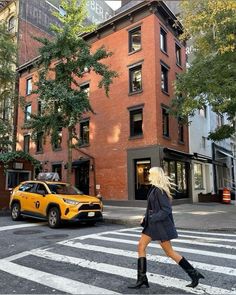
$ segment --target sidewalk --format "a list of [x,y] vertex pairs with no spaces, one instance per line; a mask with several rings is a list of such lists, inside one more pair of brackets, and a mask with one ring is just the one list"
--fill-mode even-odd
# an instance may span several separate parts
[[[173,205],[173,212],[175,223],[177,227],[183,229],[206,230],[214,230],[235,231],[236,234],[236,204],[232,202],[231,204],[223,204],[211,202],[212,203],[203,203],[189,204]],[[104,205],[104,216],[105,222],[120,224],[125,224],[135,226],[139,226],[140,219],[141,219],[145,212],[145,206],[141,207],[125,207],[120,206]]]

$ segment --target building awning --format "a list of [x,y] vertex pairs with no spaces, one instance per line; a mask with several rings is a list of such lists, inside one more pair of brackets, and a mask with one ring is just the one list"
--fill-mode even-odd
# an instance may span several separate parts
[[187,160],[191,160],[193,157],[193,155],[188,153],[172,149],[168,148],[164,148],[163,151],[164,153],[179,157],[180,158],[185,158]]
[[72,168],[74,168],[78,167],[83,164],[90,161],[88,158],[82,158],[77,160],[76,160],[72,162]]
[[208,163],[212,163],[212,158],[208,156],[201,154],[197,153],[193,153],[193,160],[196,160],[202,162]]
[[216,151],[228,157],[234,158],[233,154],[232,153],[217,149]]

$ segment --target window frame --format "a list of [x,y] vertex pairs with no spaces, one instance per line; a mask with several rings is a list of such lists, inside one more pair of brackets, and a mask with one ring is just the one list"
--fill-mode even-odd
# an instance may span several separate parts
[[43,132],[39,132],[37,135],[36,142],[36,153],[43,153]]
[[80,89],[80,91],[86,93],[87,94],[87,98],[91,97],[90,96],[90,82],[86,82],[84,83],[83,83],[79,85]]
[[13,32],[16,26],[16,19],[15,15],[12,15],[8,20],[7,24],[7,28],[8,32]]
[[160,49],[163,53],[167,54],[168,50],[167,45],[167,32],[161,25],[160,27]]
[[[30,77],[26,79],[26,94],[27,96],[31,94],[33,89],[33,81],[32,77]],[[29,86],[29,81],[31,81],[31,85],[30,83],[31,86],[31,90]]]
[[[32,113],[32,104],[31,103],[27,103],[25,106],[24,114],[25,114],[24,118],[24,122],[26,122],[30,120],[31,116],[30,116]],[[30,106],[30,112],[27,110]]]
[[168,77],[169,73],[169,69],[170,69],[166,64],[165,66],[162,62],[161,65],[161,89],[163,93],[168,94],[169,94],[169,79]]
[[[130,128],[130,138],[133,138],[142,137],[144,133],[143,130],[143,107],[136,107],[138,108],[133,108],[129,109]],[[136,116],[137,114],[141,114],[141,120],[138,121],[141,121],[141,132],[135,133],[134,123],[135,121],[133,119],[135,114]]]
[[[137,64],[131,67],[129,67],[129,93],[131,94],[138,93],[143,91],[143,87],[142,74],[142,64]],[[133,81],[134,73],[140,71],[141,77],[140,86],[141,84],[140,89],[137,90],[133,90]]]
[[[25,153],[29,153],[30,147],[30,134],[25,134],[24,137],[23,150]],[[27,138],[28,141],[24,140]],[[26,147],[26,142],[27,144],[27,150]]]
[[[170,138],[170,127],[169,116],[168,109],[169,111],[168,107],[163,106],[161,107],[162,109],[162,136],[165,138]],[[167,130],[167,132],[164,131]]]
[[[80,138],[80,144],[78,145],[83,146],[89,146],[90,142],[90,121],[89,119],[85,119],[85,120],[80,121],[80,135],[79,140]],[[87,139],[85,142],[84,137],[84,128],[82,128],[87,126],[88,128],[87,134],[88,133]]]
[[[128,33],[128,53],[134,53],[141,50],[142,48],[142,38],[141,29],[141,25],[138,26],[129,30]],[[138,49],[133,49],[133,41],[132,37],[135,32],[140,31],[140,45]]]
[[176,61],[176,65],[182,67],[182,58],[181,53],[182,55],[181,46],[179,44],[175,43],[175,51]]

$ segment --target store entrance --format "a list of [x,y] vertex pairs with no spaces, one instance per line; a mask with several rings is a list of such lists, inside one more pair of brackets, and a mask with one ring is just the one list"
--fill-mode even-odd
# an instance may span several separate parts
[[149,173],[149,169],[151,168],[151,160],[149,159],[138,159],[140,160],[135,160],[135,199],[138,200],[146,200],[148,192],[151,186],[149,183],[148,177]]

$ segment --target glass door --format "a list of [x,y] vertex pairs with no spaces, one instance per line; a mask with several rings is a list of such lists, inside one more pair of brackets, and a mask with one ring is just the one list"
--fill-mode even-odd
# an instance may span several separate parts
[[150,186],[148,177],[149,173],[149,169],[151,168],[151,160],[149,159],[141,159],[139,160],[135,160],[135,199],[138,200],[145,200],[147,199],[147,195],[151,185]]

